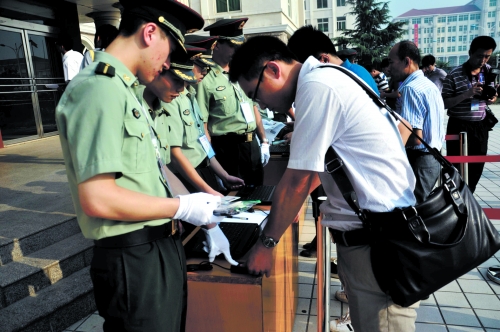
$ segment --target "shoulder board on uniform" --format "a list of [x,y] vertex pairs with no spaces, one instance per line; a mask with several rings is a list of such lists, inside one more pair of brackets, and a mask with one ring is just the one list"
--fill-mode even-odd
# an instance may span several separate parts
[[105,75],[110,77],[114,77],[115,75],[115,68],[108,64],[100,61],[96,68],[95,72],[96,74]]

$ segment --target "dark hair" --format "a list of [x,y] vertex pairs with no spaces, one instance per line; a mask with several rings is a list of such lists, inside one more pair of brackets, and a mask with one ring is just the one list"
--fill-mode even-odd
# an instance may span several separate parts
[[427,67],[436,63],[435,57],[433,55],[429,54],[422,58],[422,67]]
[[107,48],[111,42],[115,39],[118,33],[118,29],[114,26],[110,24],[104,24],[100,26],[96,29],[96,31],[95,36],[99,36],[101,43],[101,48]]
[[389,66],[390,65],[389,58],[386,58],[382,59],[380,66],[381,68],[385,68]]
[[288,49],[296,55],[299,62],[305,62],[310,55],[318,58],[321,53],[326,53],[336,55],[336,49],[330,38],[321,31],[318,30],[311,25],[306,25],[295,31],[288,41]]
[[398,52],[397,52],[399,60],[404,60],[406,56],[407,57],[408,57],[418,65],[420,64],[420,52],[417,46],[412,42],[408,40],[404,40],[406,41],[401,41],[399,44]]
[[124,37],[129,37],[136,33],[141,26],[147,22],[143,19],[139,17],[132,15],[124,15],[121,20],[120,23],[118,30],[118,34]]
[[74,43],[73,40],[69,34],[64,34],[60,36],[59,37],[56,42],[56,45],[63,46],[66,51],[72,50],[73,48]]
[[266,61],[272,61],[279,60],[291,64],[296,58],[295,56],[281,40],[275,37],[269,36],[257,36],[251,38],[240,47],[236,51],[233,56],[230,65],[229,77],[232,82],[236,82],[240,77],[244,77],[247,81],[257,77],[260,73],[262,69],[262,64]]
[[362,66],[369,72],[371,72],[373,70],[381,71],[381,65],[379,61],[374,61],[376,62],[366,64]]
[[482,49],[487,50],[491,49],[494,51],[496,48],[496,44],[495,40],[491,37],[487,36],[479,36],[475,38],[474,38],[470,45],[469,54],[475,53],[478,49]]

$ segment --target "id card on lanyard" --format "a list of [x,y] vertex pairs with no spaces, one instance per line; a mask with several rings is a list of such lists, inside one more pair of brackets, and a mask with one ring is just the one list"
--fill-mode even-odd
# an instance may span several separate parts
[[251,122],[255,122],[255,117],[253,111],[253,105],[250,105],[250,103],[246,101],[244,101],[241,89],[238,83],[235,84],[229,81],[229,78],[227,77],[230,84],[232,85],[237,97],[240,104],[240,108],[243,115],[247,124]]
[[191,98],[189,98],[191,105],[193,111],[191,113],[194,120],[198,128],[199,134],[198,140],[209,159],[213,158],[215,155],[215,153],[206,135],[203,130],[204,126],[202,121],[200,121],[200,111],[196,103],[195,104]]

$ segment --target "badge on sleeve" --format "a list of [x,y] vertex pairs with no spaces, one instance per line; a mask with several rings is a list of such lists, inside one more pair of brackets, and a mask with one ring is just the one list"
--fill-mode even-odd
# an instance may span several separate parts
[[222,91],[226,89],[226,87],[224,86],[220,86],[216,88],[216,91]]
[[134,108],[132,111],[133,115],[136,119],[139,119],[141,115],[139,110],[138,110]]

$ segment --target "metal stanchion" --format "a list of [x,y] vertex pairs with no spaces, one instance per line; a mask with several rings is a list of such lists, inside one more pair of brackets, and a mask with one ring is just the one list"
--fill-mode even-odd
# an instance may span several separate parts
[[319,206],[322,201],[326,200],[326,197],[318,197],[319,201],[317,205],[318,210],[317,239],[317,277],[318,281],[317,292],[317,326],[318,332],[325,332],[329,331],[330,296],[330,260],[331,240],[329,232],[327,228],[321,226],[321,217],[319,211]]
[[[468,156],[467,137],[467,132],[460,132],[460,141],[459,139],[460,145],[460,156]],[[468,184],[468,163],[461,163],[460,166],[460,170],[462,177],[466,184]]]

